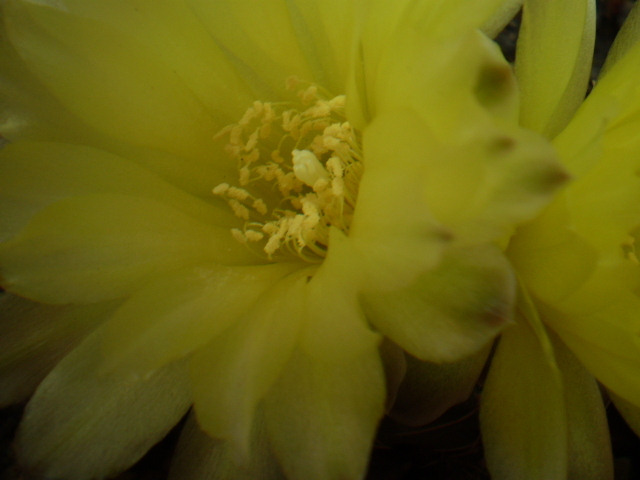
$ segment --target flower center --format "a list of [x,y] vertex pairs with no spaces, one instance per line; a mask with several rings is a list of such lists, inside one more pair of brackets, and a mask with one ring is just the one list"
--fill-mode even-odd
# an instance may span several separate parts
[[237,163],[239,174],[237,187],[224,182],[213,189],[214,194],[225,199],[235,215],[245,221],[243,229],[232,228],[231,233],[236,240],[255,248],[256,252],[270,259],[277,253],[292,253],[309,262],[320,262],[326,255],[329,243],[329,230],[332,225],[347,233],[352,219],[363,169],[360,135],[346,120],[344,111],[345,95],[332,96],[313,84],[302,85],[297,79],[288,79],[287,88],[298,91],[296,103],[272,103],[255,101],[238,123],[227,126],[216,135],[216,139],[229,135],[226,150]]

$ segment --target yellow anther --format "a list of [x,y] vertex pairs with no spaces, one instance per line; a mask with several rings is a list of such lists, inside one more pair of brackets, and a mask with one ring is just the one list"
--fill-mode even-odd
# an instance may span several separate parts
[[[225,149],[238,163],[239,187],[225,183],[214,187],[213,192],[225,199],[236,216],[245,221],[244,229],[232,229],[233,238],[245,244],[258,245],[269,258],[276,254],[294,254],[307,261],[318,261],[325,256],[328,248],[330,227],[334,226],[348,233],[363,170],[360,158],[359,133],[354,131],[344,116],[345,96],[327,97],[323,90],[312,84],[307,84],[298,93],[301,103],[285,105],[257,101],[247,109],[239,123],[224,128],[215,138],[228,135],[229,141]],[[299,88],[300,82],[296,79],[288,79],[288,88]]]

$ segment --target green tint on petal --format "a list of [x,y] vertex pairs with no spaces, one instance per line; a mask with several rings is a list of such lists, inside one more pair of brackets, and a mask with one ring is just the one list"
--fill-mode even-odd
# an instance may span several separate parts
[[569,443],[569,460],[567,480],[613,480],[613,460],[606,412],[600,389],[594,378],[563,343],[554,334],[550,334],[554,347],[555,357],[562,374],[568,425]]
[[237,452],[231,442],[225,440],[212,438],[201,429],[197,422],[195,414],[190,413],[181,432],[176,451],[173,456],[168,480],[286,480],[269,446],[264,427],[264,420],[255,421],[250,442],[251,448],[251,457],[242,461],[237,457]]
[[92,18],[74,15],[73,8],[69,11],[38,3],[21,0],[12,0],[3,4],[3,17],[10,40],[27,65],[44,85],[59,99],[63,106],[99,132],[133,144],[157,149],[192,158],[204,158],[213,145],[213,135],[222,125],[216,122],[196,94],[160,55],[114,26]]
[[[334,68],[335,61],[331,46],[323,29],[331,28],[331,24],[321,22],[322,18],[313,18],[310,14],[314,7],[302,1],[284,0],[251,0],[242,2],[226,1],[188,0],[187,4],[202,22],[214,40],[226,54],[228,60],[251,87],[255,95],[264,100],[277,100],[284,95],[285,81],[288,77],[293,76],[316,82],[338,94],[343,92],[339,73],[346,71],[344,64]],[[349,11],[351,2],[345,0],[341,14]],[[350,45],[342,45],[343,49],[349,49]]]
[[0,245],[0,257],[2,284],[8,290],[39,301],[56,304],[72,302],[89,303],[125,296],[159,275],[191,265],[213,261],[226,264],[253,263],[256,258],[232,238],[227,229],[205,224],[171,207],[149,199],[124,195],[108,194],[97,194],[75,197],[57,202],[38,213],[18,236]]
[[27,406],[17,436],[17,454],[26,470],[46,478],[63,478],[69,480],[84,480],[110,477],[132,465],[169,431],[187,411],[191,402],[186,372],[183,364],[172,364],[143,379],[132,375],[112,375],[98,376],[96,372],[100,361],[100,331],[97,331],[70,353],[44,380]]
[[218,207],[209,205],[175,188],[147,170],[121,157],[89,147],[51,142],[19,142],[6,145],[0,153],[0,240],[6,240],[26,224],[33,214],[58,200],[79,195],[103,193],[114,193],[146,197],[167,204],[201,221],[230,227],[236,222],[226,205]]
[[218,265],[201,265],[176,272],[153,281],[136,292],[109,321],[105,334],[104,350],[106,358],[105,369],[126,368],[145,374],[171,361],[176,360],[207,344],[212,338],[230,326],[242,315],[253,307],[257,299],[274,284],[301,265],[281,263],[272,265],[230,267]]
[[[358,299],[357,293],[372,272],[359,251],[354,249],[351,240],[335,227],[331,232],[331,247],[325,260],[319,269],[308,276],[307,301],[305,323],[300,339],[299,348],[311,357],[337,363],[349,363],[354,358],[369,351],[381,342],[381,335],[371,330]],[[396,281],[390,277],[389,282]]]
[[[628,292],[622,291],[610,305],[603,305],[595,311],[584,313],[564,313],[548,308],[543,309],[544,319],[558,334],[563,341],[594,376],[610,390],[636,404],[640,404],[640,386],[637,381],[640,376],[640,351],[638,339],[640,324],[638,317],[640,310],[640,298]],[[575,303],[590,303],[589,295],[594,295],[587,293],[573,299]]]
[[595,269],[598,258],[598,251],[582,237],[575,232],[570,222],[565,191],[557,195],[553,203],[534,221],[520,227],[510,241],[506,254],[513,263],[516,270],[527,286],[538,298],[549,302],[560,301],[572,293],[586,281]]
[[0,407],[26,400],[55,365],[87,335],[116,309],[120,302],[108,302],[83,306],[66,305],[56,306],[38,304],[6,292],[0,295],[0,310],[2,317],[0,324]]
[[591,71],[591,66],[595,37],[595,0],[524,0],[522,24],[517,45],[516,68],[521,94],[520,124],[550,138],[558,134],[567,124],[585,97]]
[[523,0],[507,0],[499,7],[489,20],[484,23],[481,29],[488,37],[495,38],[516,15],[522,5]]
[[510,266],[497,247],[486,246],[473,248],[448,250],[441,263],[435,268],[424,273],[409,287],[389,292],[368,292],[361,295],[363,307],[369,321],[382,333],[412,355],[421,359],[439,363],[456,361],[476,352],[489,343],[504,327],[511,317],[515,299],[515,282]]
[[[376,132],[376,149],[384,152],[388,162],[399,162],[410,152],[414,169],[421,169],[423,195],[433,215],[462,243],[481,243],[501,238],[510,233],[514,225],[533,217],[567,179],[550,144],[540,136],[516,126],[517,110],[517,88],[509,66],[495,45],[477,31],[442,43],[429,42],[412,30],[394,38],[398,54],[388,55],[379,73],[377,117],[371,128]],[[369,168],[372,149],[368,149],[366,129],[363,144]]]
[[526,320],[520,319],[518,324],[505,330],[501,338],[492,361],[481,399],[480,422],[487,464],[494,480],[565,480],[568,463],[568,440],[567,419],[561,375],[552,353],[548,348],[549,341],[539,320],[533,319],[538,324],[536,333]]
[[426,173],[425,157],[428,153],[428,144],[419,117],[409,111],[398,111],[380,116],[365,130],[363,141],[367,167],[360,184],[357,205],[349,236],[349,242],[357,248],[372,270],[369,282],[377,289],[392,289],[409,284],[421,273],[435,265],[449,239],[449,235],[433,218],[425,198],[428,179]]
[[265,400],[266,425],[273,449],[289,480],[324,480],[328,479],[359,480],[364,476],[378,421],[383,414],[385,397],[384,375],[376,345],[372,345],[370,349],[355,356],[348,362],[333,362],[329,359],[317,359],[299,350],[291,358],[282,375]]
[[609,51],[605,62],[600,73],[601,77],[605,75],[613,65],[627,53],[637,42],[640,37],[640,7],[634,5],[625,20],[622,26],[616,35],[614,42]]
[[314,266],[293,273],[275,282],[277,277],[272,280],[273,287],[265,291],[242,318],[238,319],[234,325],[216,337],[192,356],[190,363],[190,371],[198,420],[204,430],[212,436],[229,440],[241,455],[249,457],[250,433],[257,405],[273,385],[292,353],[301,327],[308,317],[306,306],[306,293],[307,277],[313,274]]
[[395,403],[389,414],[391,418],[408,426],[416,427],[427,424],[435,420],[450,408],[455,405],[466,401],[472,393],[491,350],[490,344],[478,352],[466,358],[453,363],[438,364],[421,361],[411,356],[407,355],[406,375],[398,391]]

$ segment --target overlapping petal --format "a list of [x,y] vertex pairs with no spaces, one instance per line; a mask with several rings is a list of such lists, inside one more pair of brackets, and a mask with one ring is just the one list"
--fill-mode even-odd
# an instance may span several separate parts
[[100,329],[90,336],[62,361],[42,383],[29,403],[17,436],[18,454],[30,471],[47,478],[66,478],[76,480],[108,477],[134,463],[155,443],[162,438],[185,413],[192,401],[184,364],[173,364],[145,378],[125,373],[100,376],[96,374],[100,361]]

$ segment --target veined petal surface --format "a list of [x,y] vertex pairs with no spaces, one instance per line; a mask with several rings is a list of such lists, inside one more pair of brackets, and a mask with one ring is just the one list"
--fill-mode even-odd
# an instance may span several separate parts
[[17,435],[17,453],[29,470],[47,478],[62,478],[74,480],[100,479],[111,476],[135,463],[150,447],[165,435],[189,408],[191,398],[184,364],[173,364],[144,379],[130,374],[98,376],[96,372],[100,359],[100,331],[98,330],[84,341],[53,370],[40,386],[26,408],[25,415]]
[[551,139],[566,126],[584,98],[591,73],[591,62],[595,39],[595,0],[524,0],[522,24],[518,39],[515,70],[521,93],[520,124],[546,136]]
[[138,288],[141,282],[149,281],[157,275],[189,265],[214,261],[233,264],[254,263],[256,258],[231,238],[227,229],[206,224],[186,215],[172,207],[147,198],[115,194],[94,194],[65,199],[53,204],[36,215],[19,235],[0,245],[1,274],[4,287],[26,297],[49,303],[58,304],[71,302],[88,303],[125,296]]

